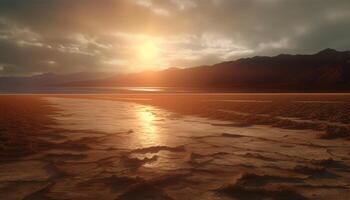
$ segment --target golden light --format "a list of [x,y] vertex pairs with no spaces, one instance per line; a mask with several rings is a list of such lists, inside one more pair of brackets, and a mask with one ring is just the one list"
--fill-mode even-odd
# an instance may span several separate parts
[[158,131],[157,126],[153,123],[155,123],[156,117],[152,112],[151,109],[153,108],[146,106],[140,108],[136,111],[141,126],[142,128],[142,132],[139,136],[140,142],[144,145],[154,145],[159,143]]
[[144,42],[139,46],[139,52],[141,59],[145,60],[146,61],[150,61],[156,59],[159,55],[159,51],[160,51],[158,46],[154,41],[148,40]]

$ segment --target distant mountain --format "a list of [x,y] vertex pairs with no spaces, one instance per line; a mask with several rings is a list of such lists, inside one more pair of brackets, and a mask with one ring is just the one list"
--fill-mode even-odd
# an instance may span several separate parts
[[151,71],[138,73],[113,75],[106,73],[84,72],[64,75],[49,73],[28,77],[0,77],[0,88],[21,88],[51,86],[61,86],[70,87],[74,86],[85,87],[136,86],[145,87],[145,86],[166,87],[186,87],[208,89],[220,89],[232,91],[297,91],[350,91],[350,52],[346,51],[342,52],[331,49],[326,49],[312,55],[294,55],[282,54],[274,57],[260,56],[249,58],[244,58],[233,61],[224,62],[209,66],[202,66],[184,69],[172,68],[160,71]]
[[0,77],[0,88],[23,87],[37,87],[50,86],[62,84],[70,82],[83,81],[95,79],[94,80],[105,78],[106,78],[111,75],[107,73],[97,72],[78,72],[80,73],[65,74],[45,73],[38,75],[31,76],[25,77],[10,77],[12,76],[4,77]]
[[66,84],[66,86],[137,86],[182,87],[209,88],[215,89],[218,88],[234,91],[350,91],[350,51],[341,52],[331,49],[326,49],[312,55],[294,55],[282,54],[274,57],[260,56],[249,58],[244,58],[233,61],[224,62],[209,66],[203,66],[185,69],[171,68],[166,70],[153,72],[146,72],[130,74],[118,75],[104,79],[85,81],[78,81]]

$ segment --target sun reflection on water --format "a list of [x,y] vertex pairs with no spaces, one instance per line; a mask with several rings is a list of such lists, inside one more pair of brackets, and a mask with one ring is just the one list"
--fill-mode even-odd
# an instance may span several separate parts
[[152,112],[152,108],[147,106],[143,106],[136,110],[136,113],[139,120],[142,134],[141,132],[139,135],[140,142],[144,145],[148,145],[150,144],[155,145],[159,145],[159,127],[155,124],[157,116]]

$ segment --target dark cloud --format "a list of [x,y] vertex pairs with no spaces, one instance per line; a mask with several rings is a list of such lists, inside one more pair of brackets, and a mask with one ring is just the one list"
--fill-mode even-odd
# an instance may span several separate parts
[[[170,66],[181,66],[185,67],[211,64],[221,61],[256,55],[272,55],[282,53],[312,53],[328,47],[344,50],[350,49],[350,2],[346,0],[331,1],[327,0],[170,0],[18,0],[0,0],[0,75],[22,75],[46,72],[68,73],[79,71],[131,71],[144,70],[143,65],[147,66],[152,65],[159,68]],[[151,41],[158,46],[157,58],[152,58],[152,62],[143,60],[138,56],[138,48],[144,43]]]

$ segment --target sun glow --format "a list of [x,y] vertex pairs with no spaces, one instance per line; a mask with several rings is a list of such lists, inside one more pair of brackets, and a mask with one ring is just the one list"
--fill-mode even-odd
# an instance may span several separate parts
[[153,41],[147,40],[149,41],[146,41],[142,44],[139,47],[139,53],[142,60],[147,61],[151,61],[158,58],[159,54],[159,50],[160,52],[158,45]]
[[136,40],[133,46],[134,50],[134,54],[132,54],[132,58],[129,64],[134,70],[138,72],[145,71],[149,71],[158,70],[167,66],[168,64],[166,60],[164,58],[164,54],[166,51],[166,47],[163,40],[159,38],[150,37],[147,37]]

